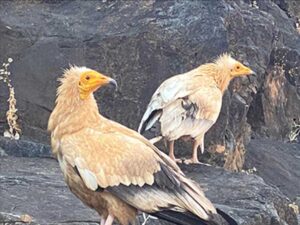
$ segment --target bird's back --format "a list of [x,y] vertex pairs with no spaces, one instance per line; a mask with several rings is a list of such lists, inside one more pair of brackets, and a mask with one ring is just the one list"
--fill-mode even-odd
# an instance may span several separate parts
[[187,73],[175,76],[168,79],[162,83],[153,95],[139,126],[139,132],[142,133],[147,130],[152,129],[156,136],[161,135],[170,140],[174,140],[186,135],[195,137],[206,132],[213,124],[217,118],[221,107],[222,95],[213,78],[196,69]]

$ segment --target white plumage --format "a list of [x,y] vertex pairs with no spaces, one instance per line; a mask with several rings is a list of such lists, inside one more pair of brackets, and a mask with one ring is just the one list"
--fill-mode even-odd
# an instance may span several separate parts
[[[254,73],[251,70],[225,53],[217,59],[214,63],[209,63],[202,65],[197,68],[186,73],[174,76],[164,81],[158,88],[153,95],[142,118],[138,130],[141,134],[152,127],[158,122],[160,123],[160,134],[169,144],[169,156],[176,161],[174,154],[174,141],[180,138],[185,137],[191,138],[194,142],[193,147],[193,158],[185,162],[190,163],[198,163],[197,150],[199,145],[204,152],[204,135],[216,121],[220,112],[222,101],[222,95],[227,88],[230,81],[235,77]],[[157,142],[161,138],[155,137],[152,142]]]

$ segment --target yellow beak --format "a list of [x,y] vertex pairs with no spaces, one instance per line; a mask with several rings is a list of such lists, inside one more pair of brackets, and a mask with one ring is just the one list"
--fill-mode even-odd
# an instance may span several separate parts
[[239,72],[239,75],[248,75],[257,74],[255,72],[248,67],[247,67],[243,65]]

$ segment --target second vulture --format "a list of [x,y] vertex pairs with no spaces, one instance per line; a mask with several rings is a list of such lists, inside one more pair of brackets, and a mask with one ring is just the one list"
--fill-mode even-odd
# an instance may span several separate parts
[[252,70],[236,60],[227,54],[222,54],[215,62],[204,64],[195,69],[183,74],[176,75],[164,81],[158,88],[153,95],[141,120],[138,130],[141,134],[159,123],[160,135],[152,139],[152,144],[164,138],[169,146],[169,156],[175,161],[182,161],[175,158],[174,151],[174,141],[180,138],[187,139],[192,139],[193,143],[193,154],[191,159],[184,161],[187,163],[199,163],[198,158],[198,147],[200,146],[202,154],[204,151],[204,135],[212,126],[216,121],[219,115],[222,103],[222,97],[230,82],[233,78],[246,75],[255,74]]

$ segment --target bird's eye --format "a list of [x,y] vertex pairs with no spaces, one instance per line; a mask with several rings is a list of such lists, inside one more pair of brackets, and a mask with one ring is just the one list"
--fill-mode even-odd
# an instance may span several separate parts
[[236,69],[239,70],[240,68],[240,66],[237,66]]
[[85,79],[88,80],[90,79],[90,76],[86,76]]

